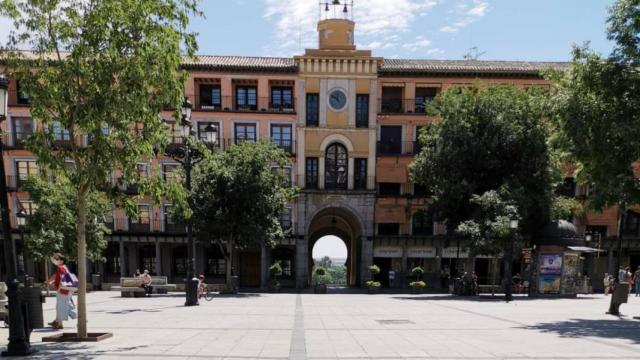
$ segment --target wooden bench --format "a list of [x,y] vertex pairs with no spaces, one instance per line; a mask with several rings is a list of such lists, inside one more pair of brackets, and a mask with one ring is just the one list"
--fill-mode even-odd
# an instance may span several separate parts
[[478,294],[487,294],[489,293],[493,295],[500,290],[500,286],[498,285],[478,285]]
[[[120,286],[115,286],[110,289],[115,290],[120,290],[122,297],[145,297],[145,289],[141,287],[143,281],[139,278],[129,277],[125,277],[120,279]],[[165,276],[151,276],[151,284],[153,291],[157,294],[166,294],[170,290],[175,289],[176,285],[174,284],[168,284],[168,278]]]

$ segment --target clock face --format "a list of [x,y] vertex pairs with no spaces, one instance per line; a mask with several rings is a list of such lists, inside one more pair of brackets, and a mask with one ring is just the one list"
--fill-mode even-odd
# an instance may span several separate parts
[[347,96],[344,91],[340,90],[332,90],[329,96],[329,104],[331,108],[335,111],[340,111],[344,109],[347,103]]

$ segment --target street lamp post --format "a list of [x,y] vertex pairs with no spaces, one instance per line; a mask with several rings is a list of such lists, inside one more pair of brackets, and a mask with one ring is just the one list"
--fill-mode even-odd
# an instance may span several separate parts
[[[25,245],[24,236],[27,215],[24,209],[20,209],[16,215],[16,221],[20,234],[21,238],[20,239],[23,247],[23,249]],[[22,277],[22,281],[26,284],[26,280],[28,276],[25,271],[24,258],[20,259],[19,257],[23,255],[19,255],[16,258],[18,270],[18,277]],[[14,241],[14,250],[16,247]]]
[[[191,118],[192,108],[192,104],[186,97],[182,107],[181,129],[184,142],[181,144],[174,144],[167,149],[166,154],[182,165],[185,171],[185,187],[191,196],[192,185],[191,182],[191,172],[194,166],[203,159],[203,154],[198,150],[197,143],[202,140],[195,139]],[[196,273],[196,251],[195,242],[193,238],[193,223],[190,217],[186,222],[187,237],[188,245],[188,271],[185,286],[186,299],[185,306],[193,306],[199,304],[197,294],[198,281]],[[204,130],[204,137],[203,141],[206,145],[211,146],[215,145],[218,139],[218,129],[210,123]]]
[[516,238],[516,231],[519,225],[518,219],[514,219],[509,221],[509,226],[512,231],[513,236],[507,247],[507,252],[505,255],[505,293],[505,301],[513,301],[512,288],[512,271],[513,253],[513,249]]
[[[15,255],[15,248],[10,227],[9,205],[6,184],[6,178],[3,157],[3,144],[1,136],[0,138],[0,209],[2,225],[2,232],[4,239],[5,260],[7,276],[7,293],[9,308],[9,342],[7,346],[7,350],[2,352],[2,356],[27,356],[35,352],[30,345],[30,331],[23,316],[23,308],[20,284],[17,278],[18,271],[17,266],[17,259]],[[9,81],[4,75],[0,75],[0,122],[4,121],[7,117],[8,105],[8,91]]]

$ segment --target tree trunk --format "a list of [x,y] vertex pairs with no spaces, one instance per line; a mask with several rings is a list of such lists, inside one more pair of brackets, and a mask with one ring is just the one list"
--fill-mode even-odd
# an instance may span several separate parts
[[226,264],[226,283],[227,291],[231,292],[234,291],[232,273],[233,250],[233,244],[232,239],[228,239],[227,244],[227,252],[226,250],[227,255]]
[[512,301],[512,273],[513,251],[513,246],[514,246],[513,242],[509,241],[506,245],[504,261],[504,281],[505,301]]
[[83,190],[78,191],[77,208],[78,211],[77,228],[76,227],[78,247],[77,251],[78,279],[79,284],[77,301],[78,311],[78,315],[77,330],[79,338],[87,338],[87,323],[86,300],[86,268],[87,264],[86,257],[86,212],[87,200],[86,198],[87,192]]

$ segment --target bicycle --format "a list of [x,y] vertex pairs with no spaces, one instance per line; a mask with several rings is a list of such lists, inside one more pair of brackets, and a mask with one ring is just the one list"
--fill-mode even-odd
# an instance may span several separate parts
[[202,286],[203,288],[200,293],[200,298],[204,298],[206,301],[210,301],[214,298],[214,294],[205,283]]

